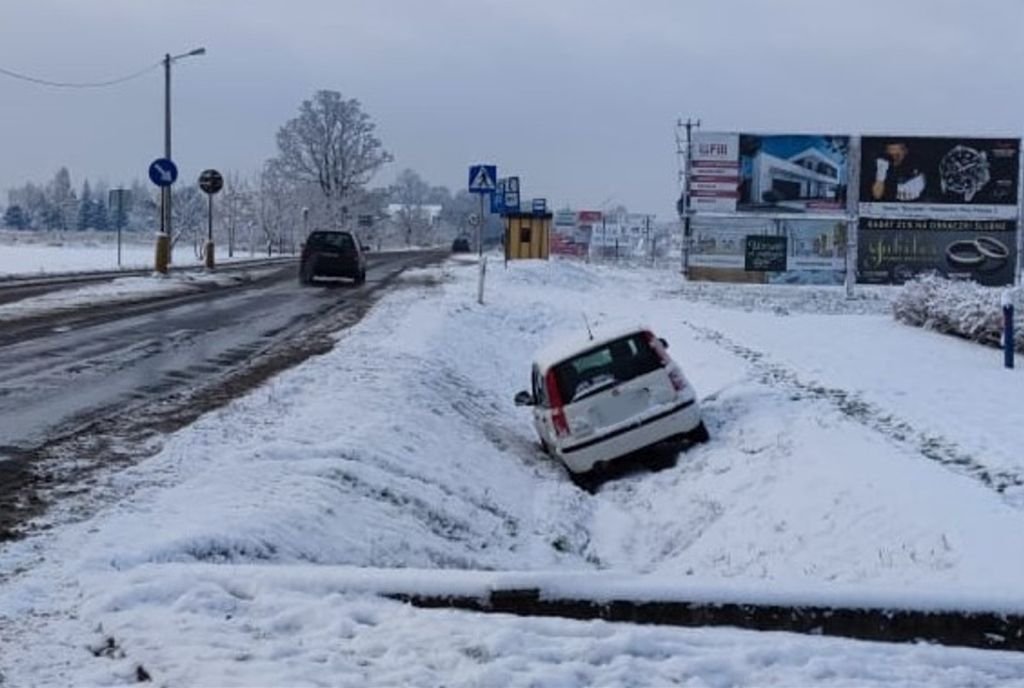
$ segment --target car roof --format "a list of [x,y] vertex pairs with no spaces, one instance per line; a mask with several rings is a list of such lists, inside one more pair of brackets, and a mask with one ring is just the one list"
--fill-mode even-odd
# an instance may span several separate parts
[[317,234],[341,234],[352,235],[352,232],[345,230],[314,230],[310,235]]
[[646,331],[650,331],[649,327],[643,324],[634,324],[593,328],[593,338],[588,335],[586,328],[581,326],[580,331],[553,341],[536,353],[534,357],[534,363],[540,370],[542,374],[552,367],[589,350],[596,348],[615,340]]

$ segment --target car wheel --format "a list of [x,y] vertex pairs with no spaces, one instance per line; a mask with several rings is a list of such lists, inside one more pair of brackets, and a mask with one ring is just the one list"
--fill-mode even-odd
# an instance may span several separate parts
[[365,271],[361,271],[356,277],[355,280],[355,284],[360,285],[365,283],[366,277]]
[[569,473],[571,481],[580,489],[590,494],[595,494],[602,483],[601,477],[594,471],[583,473]]
[[299,281],[300,285],[311,285],[313,282],[313,276],[310,269],[305,264],[300,268],[299,277]]
[[687,438],[694,443],[705,443],[709,441],[710,437],[709,433],[703,421],[700,421],[697,427],[687,434]]

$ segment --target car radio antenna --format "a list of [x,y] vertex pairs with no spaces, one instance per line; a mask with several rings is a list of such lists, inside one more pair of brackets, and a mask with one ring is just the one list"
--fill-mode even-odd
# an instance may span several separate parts
[[594,339],[593,333],[590,326],[585,311],[582,315],[589,335],[589,340],[593,341]]

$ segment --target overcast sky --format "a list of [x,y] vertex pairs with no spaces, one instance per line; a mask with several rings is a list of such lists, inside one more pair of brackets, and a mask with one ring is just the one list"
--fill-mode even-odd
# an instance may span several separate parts
[[[519,173],[525,197],[544,196],[553,204],[584,208],[623,203],[633,210],[671,217],[678,192],[674,128],[677,117],[699,117],[706,130],[839,133],[939,133],[1020,135],[1024,121],[1024,2],[1017,0],[147,0],[0,0],[0,67],[58,81],[100,80],[130,73],[171,54],[204,46],[208,53],[174,65],[174,157],[187,181],[207,167],[251,173],[275,151],[274,133],[316,89],[332,89],[362,102],[395,160],[372,183],[389,184],[399,169],[413,167],[431,183],[462,188],[472,161],[496,162],[500,174]],[[147,164],[163,151],[163,82],[160,70],[118,87],[92,90],[53,89],[0,77],[0,188],[49,180],[61,165],[69,166],[76,187],[86,177],[114,185],[145,177]]]

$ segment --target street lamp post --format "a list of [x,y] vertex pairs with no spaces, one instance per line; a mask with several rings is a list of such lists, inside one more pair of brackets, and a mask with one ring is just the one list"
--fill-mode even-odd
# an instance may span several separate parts
[[[157,236],[155,270],[160,273],[166,273],[171,259],[172,218],[171,211],[171,186],[163,186],[161,190],[161,229]],[[171,161],[171,64],[180,59],[192,56],[197,56],[205,54],[205,48],[201,47],[175,56],[166,53],[163,61],[165,80],[165,94],[164,113],[165,117],[164,136],[164,157]]]

